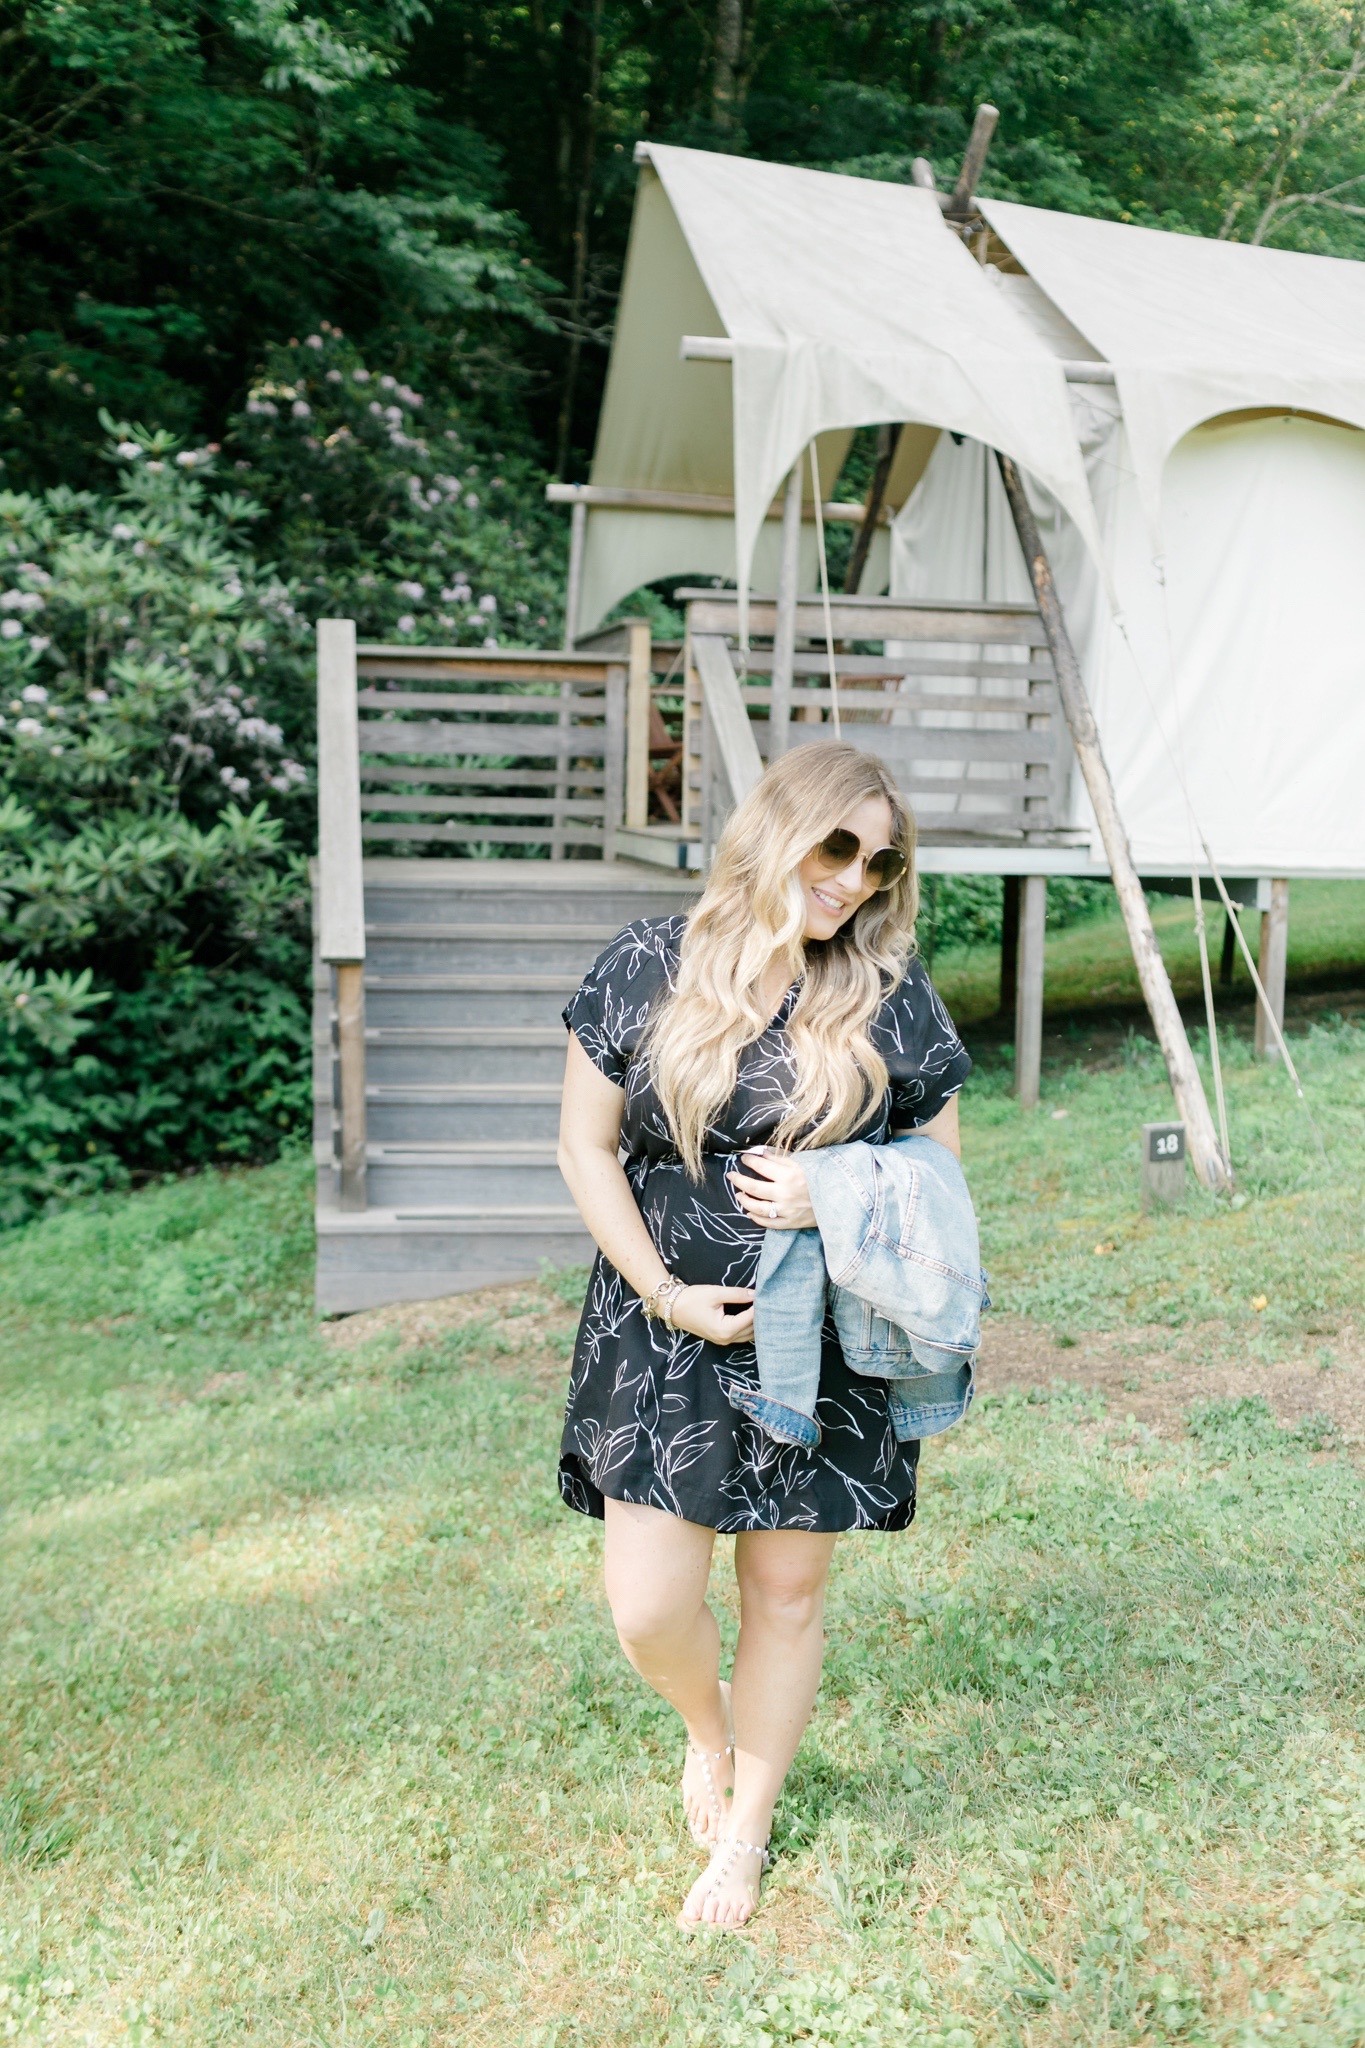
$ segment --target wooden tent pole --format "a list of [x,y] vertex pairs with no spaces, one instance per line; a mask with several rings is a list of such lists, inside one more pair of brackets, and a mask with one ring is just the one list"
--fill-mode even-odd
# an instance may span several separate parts
[[1178,1111],[1186,1127],[1188,1150],[1197,1176],[1204,1186],[1218,1192],[1231,1186],[1231,1174],[1220,1150],[1204,1089],[1164,965],[1100,743],[1098,731],[1034,515],[1013,459],[997,450],[997,460],[1052,655],[1059,696],[1100,831],[1144,995],[1162,1049]]
[[864,505],[862,522],[855,536],[844,581],[844,593],[857,595],[875,532],[880,519],[887,485],[902,431],[901,424],[885,424],[879,427],[875,464]]

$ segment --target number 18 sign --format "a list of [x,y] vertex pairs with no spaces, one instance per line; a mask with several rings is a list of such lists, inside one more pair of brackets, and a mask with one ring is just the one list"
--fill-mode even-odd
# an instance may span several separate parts
[[1183,1123],[1144,1123],[1142,1150],[1142,1198],[1144,1207],[1178,1202],[1184,1194],[1186,1179],[1186,1132]]

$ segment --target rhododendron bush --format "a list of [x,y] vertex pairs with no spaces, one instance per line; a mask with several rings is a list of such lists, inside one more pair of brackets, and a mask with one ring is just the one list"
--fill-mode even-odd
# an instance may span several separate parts
[[273,349],[232,426],[227,446],[237,479],[267,511],[261,544],[293,579],[309,616],[353,615],[362,637],[477,646],[554,643],[560,628],[566,523],[544,505],[543,474],[516,446],[513,428],[500,439],[496,428],[368,363],[337,328],[323,321],[316,332]]
[[311,703],[311,634],[286,583],[260,563],[253,540],[261,509],[232,485],[216,452],[114,424],[110,492],[0,493],[0,1221],[13,1221],[44,1199],[148,1169],[270,1152],[306,1113],[307,882],[302,853],[312,825],[306,745]]

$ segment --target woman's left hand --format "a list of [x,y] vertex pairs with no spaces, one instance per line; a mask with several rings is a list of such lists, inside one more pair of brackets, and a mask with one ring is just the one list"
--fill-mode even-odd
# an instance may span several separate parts
[[805,1169],[798,1156],[759,1147],[739,1155],[744,1172],[732,1171],[728,1177],[739,1203],[750,1219],[768,1228],[795,1230],[818,1227],[810,1200]]

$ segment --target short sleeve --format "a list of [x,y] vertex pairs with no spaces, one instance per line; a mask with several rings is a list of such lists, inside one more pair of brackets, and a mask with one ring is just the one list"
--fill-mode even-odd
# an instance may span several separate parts
[[874,1022],[872,1037],[886,1062],[890,1083],[890,1129],[894,1131],[920,1127],[932,1120],[961,1088],[971,1071],[971,1060],[922,962],[913,958],[902,980],[885,1000]]
[[624,1086],[629,1065],[644,1035],[652,1004],[670,988],[684,921],[680,918],[637,920],[617,934],[601,954],[562,1013],[563,1020],[600,1072],[617,1086]]

